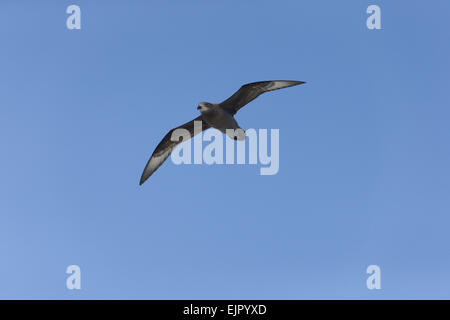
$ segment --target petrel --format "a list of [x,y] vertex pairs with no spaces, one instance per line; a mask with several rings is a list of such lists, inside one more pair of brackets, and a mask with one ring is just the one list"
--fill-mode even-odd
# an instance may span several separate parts
[[173,132],[177,129],[184,129],[189,131],[191,137],[200,132],[194,132],[194,121],[200,121],[202,131],[212,127],[217,129],[224,133],[228,133],[227,129],[231,129],[235,130],[236,134],[230,137],[237,140],[245,140],[245,133],[239,126],[234,117],[238,110],[255,99],[261,94],[266,92],[303,84],[303,81],[277,80],[272,81],[263,81],[250,83],[244,85],[230,97],[221,103],[215,104],[207,102],[200,102],[197,108],[200,111],[201,115],[191,121],[184,124],[169,131],[158,145],[146,165],[140,180],[140,186],[158,169],[171,153],[176,146],[184,140],[179,138],[177,141],[172,141],[171,137]]

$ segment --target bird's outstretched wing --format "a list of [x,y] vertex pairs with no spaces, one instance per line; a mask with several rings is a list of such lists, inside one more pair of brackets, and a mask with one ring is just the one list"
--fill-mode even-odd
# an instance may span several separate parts
[[176,146],[183,141],[183,137],[181,135],[177,141],[171,141],[172,133],[177,129],[185,129],[189,131],[191,137],[201,132],[194,132],[194,121],[201,121],[202,126],[201,126],[202,132],[210,127],[205,121],[203,121],[201,115],[193,120],[173,129],[169,131],[158,145],[154,151],[151,157],[147,163],[141,177],[140,181],[140,185],[142,185],[161,165],[168,157]]
[[260,95],[265,92],[276,90],[302,84],[306,82],[300,81],[278,80],[273,81],[265,81],[250,83],[244,85],[229,98],[221,103],[220,102],[220,106],[234,115],[241,108],[250,102],[255,99]]

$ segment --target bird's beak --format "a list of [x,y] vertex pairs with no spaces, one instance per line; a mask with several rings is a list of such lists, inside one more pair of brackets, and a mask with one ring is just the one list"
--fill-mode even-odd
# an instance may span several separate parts
[[200,110],[202,108],[199,106],[198,105],[197,110]]

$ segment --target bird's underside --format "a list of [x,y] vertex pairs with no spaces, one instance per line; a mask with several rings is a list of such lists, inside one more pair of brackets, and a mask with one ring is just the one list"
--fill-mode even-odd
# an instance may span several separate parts
[[[185,129],[192,137],[202,131],[212,127],[224,132],[228,129],[240,129],[233,116],[244,106],[258,97],[262,93],[298,85],[306,82],[299,81],[275,80],[277,81],[264,81],[251,83],[244,85],[230,97],[220,104],[200,103],[198,108],[202,114],[198,117],[184,124],[169,131],[158,145],[147,163],[140,180],[140,186],[157,170],[168,157],[176,146],[183,141],[183,137],[179,137],[176,141],[172,141],[172,135],[176,129]],[[194,128],[194,121],[201,121],[201,130],[197,130],[197,127]],[[236,136],[238,140],[245,139],[245,133],[244,136]]]

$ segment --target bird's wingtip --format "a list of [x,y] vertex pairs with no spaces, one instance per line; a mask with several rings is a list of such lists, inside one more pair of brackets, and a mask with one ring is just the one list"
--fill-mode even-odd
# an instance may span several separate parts
[[143,177],[145,176],[142,176],[139,182],[139,186],[140,186],[148,179]]

